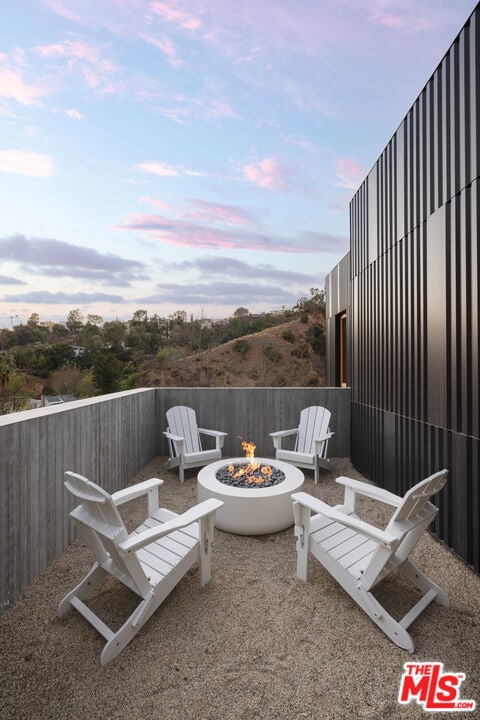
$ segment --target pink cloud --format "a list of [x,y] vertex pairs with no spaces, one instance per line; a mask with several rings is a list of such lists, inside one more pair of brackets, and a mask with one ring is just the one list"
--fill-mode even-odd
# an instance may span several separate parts
[[246,249],[250,251],[260,251],[294,253],[344,252],[348,245],[348,238],[324,233],[309,231],[303,232],[294,237],[281,239],[276,235],[260,232],[254,232],[237,227],[227,229],[209,226],[183,219],[173,219],[157,214],[137,214],[131,216],[124,225],[117,226],[117,229],[136,233],[140,232],[144,237],[152,241],[164,242],[199,249],[220,250]]
[[262,212],[256,208],[247,209],[240,206],[217,203],[196,199],[189,200],[190,204],[190,208],[181,208],[165,201],[150,197],[142,197],[140,201],[158,207],[164,210],[170,210],[176,213],[179,220],[189,222],[193,221],[216,225],[229,225],[237,227],[258,227],[258,221],[254,216]]
[[159,162],[155,161],[146,161],[139,163],[136,167],[136,169],[142,172],[162,176],[167,176],[171,177],[180,175],[179,171],[174,168],[166,163]]
[[319,151],[319,146],[316,144],[307,140],[300,136],[294,135],[282,134],[281,136],[284,142],[297,146],[307,151],[314,152]]
[[51,177],[54,173],[54,160],[50,157],[43,154],[13,149],[0,151],[0,172],[24,175],[34,177]]
[[263,188],[277,190],[281,190],[285,188],[287,183],[288,175],[286,168],[282,167],[276,158],[272,157],[268,157],[255,164],[251,164],[243,166],[243,173],[246,180]]
[[177,49],[173,42],[167,36],[155,37],[151,35],[144,35],[143,39],[147,42],[155,47],[163,53],[172,67],[178,68],[183,65],[183,61],[178,56]]
[[196,30],[202,25],[201,20],[197,17],[179,9],[176,7],[177,3],[159,2],[152,2],[150,5],[150,9],[155,13],[161,16],[164,20],[175,24],[183,29],[190,30]]
[[368,21],[374,24],[393,29],[409,33],[416,33],[433,30],[435,25],[430,18],[420,16],[416,15],[412,17],[407,15],[384,10],[380,10],[371,14],[368,18]]
[[64,67],[68,73],[78,73],[89,87],[103,93],[114,94],[121,93],[124,89],[124,83],[116,79],[117,69],[113,61],[105,56],[104,48],[94,46],[84,42],[68,40],[64,41],[35,47],[35,52],[41,57],[48,60],[59,60],[64,61]]
[[166,210],[167,209],[173,209],[173,205],[164,201],[155,198],[147,197],[143,197],[139,199],[141,200],[141,202],[159,207]]
[[405,2],[405,0],[367,0],[367,5],[368,21],[373,24],[399,31],[406,33],[416,33],[433,30],[436,26],[437,18],[431,14],[426,14],[425,9],[420,8],[418,2]]
[[0,97],[8,99],[12,99],[23,105],[28,106],[38,104],[38,100],[45,92],[45,90],[26,83],[19,72],[12,70],[8,68],[0,69]]
[[192,200],[193,205],[197,207],[199,211],[192,211],[191,217],[214,224],[218,223],[243,227],[258,227],[258,222],[246,209],[239,206],[217,203],[199,200]]
[[[215,228],[182,220],[171,219],[158,215],[139,214],[132,217],[122,226],[117,229],[141,232],[151,239],[178,245],[203,249],[228,249],[247,248],[253,250],[266,250],[270,248],[271,239],[267,236],[249,233],[239,234],[238,231]],[[293,247],[287,251],[294,252]]]
[[85,118],[85,114],[73,108],[69,108],[64,110],[65,114],[72,119],[77,120],[81,120]]
[[336,161],[336,181],[334,184],[340,187],[344,187],[349,189],[356,190],[364,178],[366,174],[365,170],[352,159],[348,158],[338,158]]

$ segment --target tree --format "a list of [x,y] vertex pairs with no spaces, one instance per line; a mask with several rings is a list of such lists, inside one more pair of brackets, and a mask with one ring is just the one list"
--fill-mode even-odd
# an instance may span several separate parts
[[0,353],[0,387],[2,391],[3,391],[9,382],[11,378],[14,374],[16,369],[14,358],[10,355],[6,353]]
[[71,362],[65,364],[60,368],[51,373],[50,379],[54,392],[59,395],[68,394],[74,394],[76,386],[82,377],[82,372]]
[[116,359],[112,353],[106,352],[102,352],[97,354],[92,366],[92,374],[93,380],[100,394],[116,392],[119,388],[119,382],[121,373],[120,362]]
[[102,325],[104,321],[102,316],[95,314],[88,314],[87,317],[87,322],[88,324],[97,326]]
[[141,309],[135,311],[132,317],[132,323],[141,323],[146,322],[148,317],[147,310]]
[[27,322],[28,326],[34,326],[34,327],[38,326],[40,319],[38,313],[32,313],[29,318]]
[[75,334],[79,332],[83,326],[83,321],[84,317],[79,308],[69,311],[66,323],[67,328],[71,334]]
[[3,352],[0,356],[0,415],[6,414],[20,410],[25,406],[28,400],[27,394],[26,381],[24,376],[16,372],[15,362],[12,356]]
[[126,324],[120,321],[116,320],[115,321],[105,322],[103,329],[103,338],[106,345],[117,351],[123,347],[126,334]]
[[187,318],[187,314],[185,310],[176,310],[175,312],[170,315],[170,318],[174,324],[176,324],[180,325],[185,323]]
[[294,305],[293,310],[294,312],[303,313],[309,313],[316,314],[325,311],[325,290],[317,288],[310,288],[310,297],[308,298],[304,297],[299,299],[299,301]]

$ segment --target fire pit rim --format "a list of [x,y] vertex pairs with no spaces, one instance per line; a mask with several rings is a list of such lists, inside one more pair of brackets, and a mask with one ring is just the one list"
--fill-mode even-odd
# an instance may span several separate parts
[[[244,487],[237,487],[223,483],[215,478],[215,474],[217,470],[230,464],[247,464],[252,460],[243,456],[233,458],[226,458],[207,465],[202,468],[198,474],[198,478],[202,485],[212,491],[233,497],[241,498],[256,497],[257,498],[288,494],[288,492],[295,492],[298,488],[298,483],[303,480],[303,473],[296,467],[283,461],[270,458],[258,457],[252,458],[262,464],[268,464],[282,470],[285,474],[285,479],[281,482],[273,486],[252,488]],[[291,484],[294,488],[289,490]]]

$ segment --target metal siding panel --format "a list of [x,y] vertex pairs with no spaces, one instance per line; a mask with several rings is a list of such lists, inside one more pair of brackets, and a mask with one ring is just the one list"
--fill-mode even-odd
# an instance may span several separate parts
[[443,205],[437,212],[430,216],[427,222],[427,250],[426,254],[427,276],[427,330],[428,396],[427,418],[428,422],[442,427],[446,427],[446,390],[445,386],[446,368],[446,307],[445,286],[446,264],[445,231],[445,210]]

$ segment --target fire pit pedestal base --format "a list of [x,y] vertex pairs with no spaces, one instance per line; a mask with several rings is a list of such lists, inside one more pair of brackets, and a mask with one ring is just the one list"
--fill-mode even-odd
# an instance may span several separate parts
[[258,535],[279,532],[294,524],[291,494],[300,490],[304,482],[304,475],[299,469],[284,462],[263,458],[254,458],[263,465],[271,465],[283,471],[285,479],[278,484],[270,487],[242,488],[224,484],[216,479],[216,472],[227,464],[249,464],[245,457],[225,459],[210,464],[202,468],[198,474],[197,496],[199,502],[211,498],[217,498],[225,503],[216,513],[215,525],[218,529],[235,534],[246,535]]

